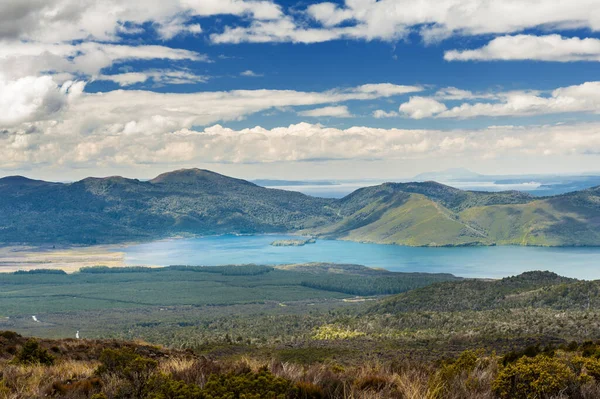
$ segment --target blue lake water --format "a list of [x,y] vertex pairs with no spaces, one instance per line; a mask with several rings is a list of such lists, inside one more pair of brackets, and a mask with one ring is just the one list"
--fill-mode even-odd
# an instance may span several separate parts
[[350,263],[382,268],[394,271],[415,272],[442,272],[464,277],[476,277],[499,278],[533,270],[549,270],[565,276],[583,279],[600,279],[600,248],[549,248],[506,246],[490,247],[440,248],[419,248],[387,245],[367,244],[343,241],[318,240],[316,244],[311,244],[300,247],[274,247],[269,244],[275,240],[295,238],[283,235],[227,236],[164,240],[130,246],[125,249],[125,262],[129,265],[205,265],[209,266],[251,263],[269,265],[315,262]]

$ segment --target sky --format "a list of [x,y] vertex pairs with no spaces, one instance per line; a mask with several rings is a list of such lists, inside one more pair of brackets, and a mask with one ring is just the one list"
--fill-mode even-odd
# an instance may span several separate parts
[[144,179],[172,169],[199,167],[242,178],[305,179],[404,179],[419,173],[452,168],[466,168],[486,174],[600,173],[600,1],[590,0],[341,0],[337,2],[269,0],[4,0],[0,1],[0,176],[16,174],[57,181],[70,181],[90,176],[118,175]]

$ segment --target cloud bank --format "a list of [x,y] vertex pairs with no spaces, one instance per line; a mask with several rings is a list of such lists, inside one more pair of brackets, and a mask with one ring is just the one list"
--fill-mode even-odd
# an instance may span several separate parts
[[[329,128],[316,124],[301,123],[289,126],[267,129],[260,127],[238,130],[233,130],[217,125],[199,131],[187,129],[165,130],[151,134],[136,131],[137,126],[132,125],[121,131],[114,131],[110,134],[100,131],[64,134],[59,125],[39,132],[33,124],[27,132],[19,130],[0,134],[0,168],[17,168],[47,165],[75,168],[123,168],[153,165],[166,165],[173,167],[183,164],[196,163],[245,164],[326,160],[434,160],[444,157],[460,159],[484,159],[510,157],[520,154],[530,157],[544,157],[560,155],[600,154],[600,124],[588,124],[539,126],[525,128],[517,127],[494,127],[485,129],[445,131],[434,130],[382,129],[363,127],[344,129]],[[160,124],[161,120],[157,117],[153,122]]]
[[486,45],[478,49],[470,50],[452,50],[445,53],[444,58],[448,61],[484,61],[501,60],[505,61],[520,60],[552,61],[559,62],[590,61],[596,62],[600,61],[600,39],[590,38],[567,38],[557,34],[543,36],[527,35],[503,36],[495,38]]
[[[438,92],[434,97],[411,97],[409,101],[400,105],[399,109],[402,114],[410,118],[419,119],[431,117],[436,118],[457,118],[462,119],[486,116],[491,117],[522,116],[583,112],[590,113],[597,113],[600,109],[600,82],[594,81],[577,85],[559,88],[547,93],[532,91],[520,91],[502,92],[490,94],[476,94],[466,91],[459,95],[449,96],[444,92]],[[447,99],[454,100],[475,100],[452,107],[446,106],[442,101]],[[485,102],[476,101],[484,98]]]

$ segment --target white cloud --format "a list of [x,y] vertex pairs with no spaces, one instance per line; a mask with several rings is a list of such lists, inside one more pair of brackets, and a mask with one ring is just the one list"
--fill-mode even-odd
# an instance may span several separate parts
[[195,74],[189,71],[169,70],[148,70],[141,72],[131,72],[109,75],[100,75],[97,80],[113,81],[123,87],[146,82],[151,81],[155,84],[162,85],[170,85],[187,84],[204,83],[208,81],[210,77]]
[[283,15],[270,21],[253,21],[247,26],[228,27],[221,33],[211,35],[211,39],[216,43],[265,42],[280,42],[313,43],[339,39],[370,40],[396,40],[405,36],[412,30],[418,29],[423,38],[427,41],[440,40],[452,35],[508,34],[536,27],[549,27],[570,29],[587,28],[595,31],[600,30],[600,4],[595,0],[582,0],[560,1],[553,0],[499,1],[465,0],[421,0],[417,6],[410,0],[346,0],[342,6],[328,1],[311,5],[305,10],[305,14],[318,23],[319,27],[307,27],[300,15],[296,20],[290,15]]
[[134,60],[165,59],[176,61],[186,60],[197,61],[208,61],[207,56],[192,51],[155,45],[145,45],[135,46],[88,42],[76,44],[50,44],[26,42],[0,42],[0,72],[8,77],[15,78],[31,75],[35,75],[48,71],[52,71],[70,76],[75,75],[97,76],[101,70],[116,63]]
[[447,87],[438,90],[434,95],[435,99],[440,100],[462,100],[485,99],[493,99],[498,97],[492,93],[474,93],[470,91],[466,90],[459,89],[454,87]]
[[247,70],[242,72],[241,71],[240,75],[246,77],[261,77],[264,75],[260,74],[259,74],[251,70]]
[[413,119],[420,119],[430,117],[436,114],[439,114],[447,109],[444,104],[432,98],[416,96],[414,97],[410,97],[409,101],[400,105],[399,112]]
[[346,129],[327,128],[321,125],[304,123],[270,129],[260,127],[238,130],[233,130],[216,125],[197,132],[186,128],[169,130],[159,129],[150,133],[146,129],[154,124],[172,128],[164,119],[157,115],[150,117],[145,126],[130,124],[124,129],[75,131],[64,133],[62,124],[44,129],[14,130],[0,135],[0,168],[38,167],[97,168],[111,167],[125,169],[134,166],[167,165],[171,168],[192,163],[249,164],[280,162],[309,162],[315,160],[436,160],[444,158],[470,160],[500,158],[511,159],[516,156],[544,158],[569,155],[600,154],[600,124],[555,125],[526,127],[496,127],[488,129],[443,131],[433,130],[381,129],[365,127],[353,127]]
[[399,95],[423,91],[423,88],[420,86],[398,85],[393,84],[389,83],[381,83],[379,84],[367,84],[357,87],[357,91],[366,93],[370,93],[380,95],[386,97],[390,97],[395,95]]
[[[414,119],[418,119],[430,117],[441,118],[471,118],[483,116],[492,117],[537,115],[582,112],[597,113],[600,108],[600,82],[588,82],[578,85],[558,88],[547,94],[536,91],[521,91],[503,92],[480,95],[465,91],[461,94],[448,96],[446,92],[429,97],[411,97],[409,101],[400,106],[400,112]],[[454,107],[449,108],[437,99],[462,99],[469,100],[486,99],[486,102],[466,102]]]
[[568,38],[556,34],[541,36],[521,35],[496,37],[486,45],[480,48],[472,50],[452,50],[445,53],[444,58],[449,61],[468,61],[475,60],[479,61],[502,60],[533,60],[562,62],[583,61],[600,61],[600,39],[592,38],[581,39],[576,37]]
[[10,127],[17,126],[23,123],[35,121],[44,120],[57,114],[67,103],[70,97],[75,97],[80,95],[83,90],[83,82],[78,83],[68,82],[61,87],[56,84],[51,77],[47,76],[39,77],[26,77],[13,81],[4,81],[0,75],[0,117],[0,127]]
[[373,115],[373,117],[378,119],[385,118],[398,117],[399,115],[397,112],[393,111],[375,110],[372,115]]
[[208,16],[226,14],[241,16],[247,15],[256,20],[270,20],[282,17],[281,7],[270,1],[240,0],[181,0],[167,1],[121,0],[3,0],[0,4],[0,38],[34,41],[51,43],[56,42],[67,42],[75,40],[93,40],[108,41],[116,39],[118,33],[137,30],[145,22],[154,22],[158,27],[158,32],[166,39],[173,37],[180,33],[201,33],[200,25],[187,23],[192,16]]
[[186,21],[188,19],[182,16],[177,16],[172,19],[166,22],[159,25],[157,29],[158,33],[162,38],[167,40],[179,35],[197,35],[203,32],[200,24],[187,24]]
[[[64,133],[80,131],[100,131],[110,134],[123,131],[148,134],[170,131],[200,125],[206,125],[225,120],[236,120],[257,112],[284,107],[325,105],[353,100],[370,100],[393,96],[396,92],[411,90],[406,86],[399,86],[388,84],[375,84],[353,88],[339,89],[322,92],[304,92],[289,90],[238,90],[226,92],[174,93],[159,93],[137,90],[122,90],[96,94],[84,93],[75,101],[69,103],[68,109],[52,124],[51,128],[60,127]],[[24,120],[35,122],[33,115],[38,115],[40,121],[48,119],[57,107],[47,107],[43,104],[55,104],[44,99],[57,91],[57,85],[51,77],[46,76],[42,78],[29,77],[22,81],[11,81],[4,79],[3,101],[17,110],[25,109],[22,114],[27,116]],[[100,77],[104,79],[112,79],[123,85],[133,84],[154,76],[158,79],[168,76],[172,79],[191,79],[186,75],[168,75],[172,72],[161,72],[156,74],[134,73]],[[340,106],[334,109],[339,115],[343,114],[344,107]],[[26,107],[30,102],[34,104],[35,112]],[[11,127],[22,118],[14,118],[10,123]],[[16,97],[20,91],[33,94]],[[20,90],[24,84],[27,90]],[[43,130],[47,126],[37,126]],[[417,86],[413,90],[421,90]]]
[[330,106],[321,108],[298,112],[299,115],[309,117],[336,117],[341,118],[352,117],[352,115],[348,110],[347,106]]
[[304,43],[315,43],[324,42],[337,39],[343,36],[342,32],[350,31],[351,29],[343,28],[321,29],[310,29],[298,28],[294,20],[289,16],[285,16],[278,19],[269,21],[262,21],[258,20],[254,21],[247,27],[226,27],[222,33],[215,33],[210,36],[212,42],[217,44],[224,43],[241,43],[245,42],[256,43],[283,42]]

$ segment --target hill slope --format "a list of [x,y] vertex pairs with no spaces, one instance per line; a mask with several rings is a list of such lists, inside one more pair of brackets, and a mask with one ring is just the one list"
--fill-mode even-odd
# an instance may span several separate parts
[[340,200],[316,198],[294,192],[264,188],[249,182],[198,169],[191,169],[163,174],[148,182],[118,177],[88,178],[78,182],[66,184],[30,180],[19,176],[0,179],[0,243],[101,243],[160,238],[184,234],[260,233],[302,231],[326,238],[418,246],[443,246],[513,244],[518,245],[600,245],[600,187],[542,199],[519,192],[482,192],[464,191],[434,182],[396,184],[390,183],[360,189]]
[[331,200],[313,198],[296,192],[266,189],[245,181],[231,178],[208,171],[193,169],[168,173],[146,182],[119,177],[89,178],[70,184],[38,182],[19,177],[0,178],[0,242],[7,243],[28,242],[32,243],[49,242],[88,243],[113,242],[138,239],[163,237],[176,234],[203,234],[281,232],[310,227],[335,220],[335,213],[330,208]]
[[464,191],[433,182],[396,184],[388,183],[380,186],[361,189],[341,200],[341,210],[342,220],[314,231],[322,237],[379,243],[424,246],[488,245],[546,245],[553,246],[600,245],[600,188],[596,188],[547,198],[537,199],[527,194],[512,191],[493,193]]
[[[587,298],[585,304],[581,299],[588,294],[588,288],[594,287],[594,302],[598,301],[597,293],[600,281],[585,282],[560,276],[552,272],[532,271],[516,276],[504,278],[500,280],[489,280],[475,279],[445,282],[431,285],[387,298],[370,308],[368,312],[381,313],[394,313],[412,311],[445,311],[454,312],[503,308],[511,308],[535,306],[539,307],[544,306],[563,308],[581,308],[587,305]],[[582,295],[578,300],[569,301],[565,298],[578,292]],[[585,286],[586,290],[580,290]]]

